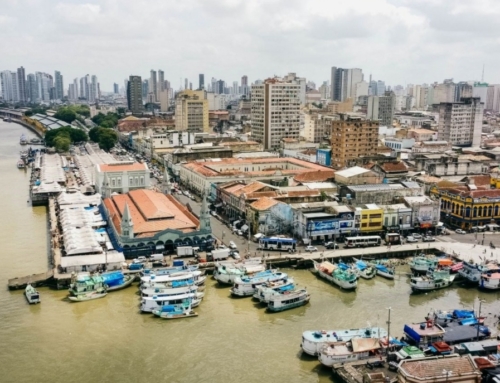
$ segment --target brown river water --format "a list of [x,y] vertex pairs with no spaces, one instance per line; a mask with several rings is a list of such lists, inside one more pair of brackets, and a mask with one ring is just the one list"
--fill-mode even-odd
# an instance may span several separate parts
[[199,317],[175,321],[164,321],[138,312],[137,284],[128,289],[111,293],[103,299],[87,302],[71,303],[65,300],[66,292],[40,287],[42,304],[29,307],[21,291],[7,291],[7,279],[47,271],[47,220],[45,207],[32,207],[27,204],[29,172],[15,168],[20,152],[19,138],[22,133],[31,138],[34,134],[17,124],[0,121],[0,244],[0,281],[4,286],[0,292],[0,382],[230,382],[332,382],[331,370],[322,367],[314,358],[302,356],[300,350],[301,332],[312,329],[339,329],[375,325],[386,327],[388,307],[392,308],[391,335],[402,336],[403,323],[422,320],[430,310],[478,306],[478,298],[484,299],[482,314],[500,314],[499,293],[483,293],[474,288],[455,287],[421,295],[411,295],[404,267],[400,271],[403,275],[393,282],[377,277],[371,281],[360,280],[357,292],[343,292],[316,277],[307,270],[283,270],[294,277],[299,286],[307,287],[311,294],[311,301],[307,306],[275,314],[269,314],[249,298],[231,299],[228,287],[221,288],[212,280],[208,279],[204,301],[197,310]]

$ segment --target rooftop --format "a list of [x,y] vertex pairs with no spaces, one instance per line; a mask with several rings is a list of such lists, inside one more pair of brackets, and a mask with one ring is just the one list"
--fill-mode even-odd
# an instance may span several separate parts
[[481,375],[473,361],[469,356],[463,356],[453,355],[446,357],[440,357],[410,360],[403,360],[400,365],[399,369],[403,374],[412,376],[419,379],[428,379],[439,378],[446,381],[455,376],[460,376],[462,381],[464,379],[464,375]]
[[99,164],[97,165],[99,172],[116,172],[135,171],[148,170],[148,166],[144,163],[130,162],[131,163],[123,162],[119,163]]
[[258,200],[253,202],[250,206],[255,209],[258,210],[266,210],[275,205],[279,203],[279,202],[274,199],[267,197],[263,197]]
[[371,170],[357,166],[355,166],[344,170],[338,171],[334,174],[341,176],[342,177],[351,177],[365,173],[369,172]]

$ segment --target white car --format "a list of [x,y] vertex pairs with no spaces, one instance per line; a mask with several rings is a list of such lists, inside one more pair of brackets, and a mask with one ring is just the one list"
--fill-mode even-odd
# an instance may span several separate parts
[[305,251],[308,252],[314,252],[319,250],[316,247],[309,245],[307,247],[306,245]]
[[144,256],[139,256],[139,257],[134,259],[133,262],[134,263],[143,263],[147,262],[147,258]]
[[461,229],[457,229],[454,231],[458,234],[465,234],[467,233],[463,230]]
[[422,235],[418,234],[419,233],[415,233],[411,235],[413,236],[412,237],[418,240],[418,239],[422,239]]
[[232,257],[236,260],[242,259],[241,258],[238,252],[236,251],[232,251],[230,254],[231,258]]
[[233,249],[237,249],[237,248],[236,244],[232,241],[230,241],[229,244],[229,248]]
[[406,239],[407,243],[414,243],[419,241],[413,236],[408,236]]
[[240,230],[238,230],[237,233],[237,235],[242,236],[243,236],[243,232]]

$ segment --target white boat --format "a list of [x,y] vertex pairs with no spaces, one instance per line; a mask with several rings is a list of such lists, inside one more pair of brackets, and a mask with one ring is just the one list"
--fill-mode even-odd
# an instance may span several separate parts
[[34,137],[30,139],[30,142],[33,144],[37,144],[41,143],[41,139],[36,137]]
[[347,342],[354,338],[373,338],[380,339],[387,336],[387,330],[377,327],[366,327],[366,328],[335,330],[316,330],[304,331],[302,335],[302,340],[301,347],[304,352],[312,356],[317,356],[322,346],[329,343],[336,342]]
[[354,265],[358,272],[359,276],[365,279],[371,279],[375,277],[376,275],[376,270],[372,265],[368,264],[361,259],[361,260],[354,258],[353,257],[354,263]]
[[352,290],[357,288],[357,275],[349,269],[350,270],[341,270],[338,266],[326,261],[319,263],[314,261],[314,272],[320,277],[327,280],[343,289],[348,290]]
[[205,283],[206,277],[207,276],[203,276],[201,271],[196,271],[192,272],[182,272],[165,275],[161,275],[157,276],[153,274],[146,276],[141,277],[141,289],[148,288],[177,287],[180,287],[184,285],[194,284],[197,285],[201,285]]
[[108,292],[101,292],[94,291],[83,294],[79,294],[75,296],[68,296],[68,299],[73,302],[79,302],[92,300],[102,298],[106,296]]
[[39,292],[30,284],[28,284],[25,289],[25,290],[24,294],[29,304],[36,304],[41,302]]
[[308,303],[310,299],[310,295],[305,288],[299,290],[285,291],[270,295],[269,297],[267,310],[271,312],[278,312],[302,306]]
[[198,313],[193,310],[190,302],[186,302],[182,304],[172,305],[165,305],[158,309],[152,311],[153,314],[163,319],[178,319],[198,316]]
[[20,138],[20,143],[21,145],[25,145],[29,142],[28,141],[25,135],[23,133]]
[[395,271],[394,267],[389,267],[383,264],[375,264],[372,266],[374,266],[376,270],[376,274],[385,278],[393,280],[395,277]]
[[500,272],[496,271],[497,272],[488,272],[486,273],[481,275],[481,279],[479,285],[480,288],[490,290],[496,290],[500,289]]
[[[157,268],[152,269],[146,268],[140,271],[140,276],[148,276],[153,274],[157,276],[164,275],[169,275],[182,272],[193,272],[199,269],[199,265],[185,265],[181,266],[176,266]],[[203,276],[205,274],[201,271]]]
[[160,296],[161,297],[166,296],[170,296],[179,295],[198,292],[198,286],[194,285],[182,287],[176,288],[150,288],[141,290],[141,296],[144,297]]
[[187,302],[191,302],[191,307],[197,307],[201,302],[202,297],[196,295],[200,293],[187,293],[189,294],[184,294],[172,296],[162,297],[155,296],[151,297],[141,297],[140,310],[143,312],[153,312],[153,310],[156,310],[163,306],[168,305],[175,305],[182,304]]
[[228,284],[232,285],[237,277],[250,276],[256,276],[257,274],[265,271],[265,264],[261,263],[260,259],[255,261],[235,262],[217,262],[215,268],[213,276],[219,283],[224,284]]
[[26,166],[25,162],[21,159],[19,160],[18,160],[17,164],[17,168],[22,169],[24,169]]
[[474,264],[466,262],[463,262],[463,267],[458,272],[459,276],[463,278],[466,282],[477,285],[481,279],[481,275],[495,269],[498,269],[498,266],[491,264]]
[[353,338],[349,341],[345,342],[333,342],[321,346],[318,356],[319,361],[324,365],[328,367],[331,367],[335,364],[355,361],[368,358],[371,353],[381,348],[379,339],[373,338]]
[[261,273],[257,276],[253,277],[244,276],[246,277],[237,277],[233,286],[231,289],[231,293],[236,296],[244,297],[253,295],[257,289],[257,287],[267,282],[272,282],[289,279],[286,273],[269,270],[266,271]]
[[439,262],[438,258],[429,258],[426,256],[422,255],[414,257],[409,263],[410,267],[410,269],[415,273],[426,273],[431,270],[435,270],[437,267]]
[[442,270],[440,271],[429,271],[426,275],[422,276],[412,276],[410,280],[410,285],[413,291],[417,292],[420,291],[428,291],[447,287],[451,285],[454,281],[455,275],[451,275],[449,270]]
[[281,292],[289,291],[293,291],[296,286],[293,278],[288,278],[290,279],[266,283],[258,287],[257,290],[253,296],[253,298],[258,300],[262,303],[267,304],[271,295],[278,294]]

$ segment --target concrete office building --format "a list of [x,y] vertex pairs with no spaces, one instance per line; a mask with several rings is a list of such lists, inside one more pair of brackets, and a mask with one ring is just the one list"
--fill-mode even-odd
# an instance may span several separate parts
[[140,76],[130,76],[127,87],[127,96],[128,108],[133,114],[138,113],[143,113],[144,107],[142,101],[142,80]]
[[462,98],[461,102],[456,102],[440,103],[438,106],[439,113],[438,132],[438,140],[442,141],[446,141],[455,146],[479,146],[481,139],[483,111],[484,105],[478,96],[473,98]]
[[300,93],[301,85],[295,80],[291,80],[279,78],[271,78],[266,80],[261,85],[253,85],[251,89],[251,107],[252,137],[263,144],[264,150],[278,148],[282,139],[286,137],[291,138],[299,138],[300,128]]
[[26,90],[26,76],[24,67],[21,66],[21,67],[17,69],[17,79],[16,77],[17,83],[18,95],[19,101],[23,103],[27,101]]
[[331,69],[331,89],[330,89],[332,101],[343,101],[349,98],[355,98],[356,94],[356,85],[363,81],[363,74],[361,69],[358,68],[348,69],[333,67]]
[[60,71],[55,71],[54,81],[55,93],[54,95],[56,100],[62,100],[64,96],[63,76],[61,75]]
[[368,96],[367,115],[367,119],[374,121],[379,121],[381,126],[392,126],[393,121],[396,102],[396,97],[393,92],[386,92],[384,96]]
[[378,143],[378,137],[379,123],[374,121],[365,120],[351,113],[341,113],[338,121],[331,121],[332,127],[331,135],[332,155],[332,167],[338,169],[342,169],[348,166],[353,162],[360,157],[365,156],[375,155]]
[[175,121],[177,130],[184,130],[196,132],[209,132],[208,100],[206,98],[206,92],[202,90],[196,91],[187,89],[177,94],[175,102]]

